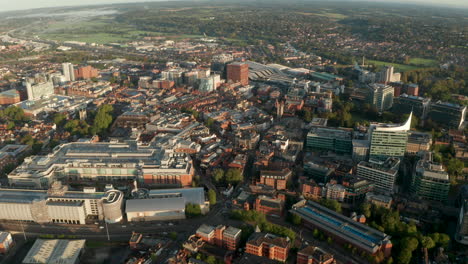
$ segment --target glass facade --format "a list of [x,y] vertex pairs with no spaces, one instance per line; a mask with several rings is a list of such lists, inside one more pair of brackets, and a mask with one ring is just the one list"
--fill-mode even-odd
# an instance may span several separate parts
[[408,136],[406,131],[372,131],[371,138],[370,154],[370,158],[374,159],[385,160],[389,157],[394,157],[403,158],[406,150]]

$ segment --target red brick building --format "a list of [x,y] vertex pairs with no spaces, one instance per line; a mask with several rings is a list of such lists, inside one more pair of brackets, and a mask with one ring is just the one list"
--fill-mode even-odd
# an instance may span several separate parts
[[266,215],[270,215],[281,216],[283,215],[284,207],[284,201],[278,198],[270,198],[266,196],[262,195],[258,197],[257,196],[255,203],[255,210],[262,213]]
[[0,93],[0,105],[8,105],[17,103],[21,101],[20,97],[20,93],[16,90],[15,89],[11,89]]
[[262,184],[270,186],[276,189],[277,190],[283,190],[287,189],[287,183],[291,177],[292,173],[290,169],[286,168],[282,170],[271,171],[273,170],[262,170],[260,173],[260,178],[259,183]]
[[236,62],[237,63],[232,63],[227,65],[227,80],[229,81],[242,83],[240,84],[244,86],[248,85],[249,81],[248,79],[249,69],[248,65],[249,64]]
[[78,79],[88,79],[95,78],[99,76],[99,74],[98,70],[89,65],[87,66],[81,67],[74,70],[75,78]]
[[258,256],[266,257],[273,260],[284,262],[287,260],[290,247],[290,242],[288,238],[280,237],[270,234],[257,232],[251,235],[246,245],[246,253]]
[[334,263],[334,256],[326,252],[322,249],[314,246],[309,246],[297,252],[297,264],[329,264]]
[[237,228],[233,227],[227,227],[223,225],[219,225],[215,227],[203,224],[196,230],[196,235],[209,244],[215,245],[219,247],[225,248],[229,250],[235,251],[238,247],[241,235],[241,230]]
[[322,187],[317,184],[314,180],[310,179],[311,180],[304,180],[301,184],[302,195],[306,198],[313,199],[320,199],[322,196]]

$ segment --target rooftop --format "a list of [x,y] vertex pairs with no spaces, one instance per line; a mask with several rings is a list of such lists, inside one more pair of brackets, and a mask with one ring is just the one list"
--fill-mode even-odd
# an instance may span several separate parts
[[37,239],[25,258],[24,257],[23,263],[37,263],[60,264],[71,264],[78,263],[77,259],[78,259],[81,251],[85,246],[85,240],[71,240],[55,239],[53,240]]

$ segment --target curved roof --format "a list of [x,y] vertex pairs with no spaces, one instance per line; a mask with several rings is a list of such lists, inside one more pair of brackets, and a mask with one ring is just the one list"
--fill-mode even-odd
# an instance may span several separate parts
[[411,127],[411,122],[413,113],[411,112],[406,122],[402,124],[377,124],[371,125],[372,128],[377,131],[386,131],[390,132],[409,131]]

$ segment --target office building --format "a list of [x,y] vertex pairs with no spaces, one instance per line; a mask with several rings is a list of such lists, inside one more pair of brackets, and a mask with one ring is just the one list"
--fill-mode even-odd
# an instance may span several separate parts
[[449,103],[438,101],[439,102],[434,102],[430,105],[430,109],[428,114],[428,118],[437,123],[452,128],[460,129],[465,121],[466,111],[467,107],[465,106]]
[[212,76],[204,77],[199,79],[199,85],[198,89],[200,92],[207,93],[214,91],[215,91],[220,83],[220,75],[210,75]]
[[352,154],[353,149],[352,136],[352,130],[346,129],[335,128],[319,127],[313,127],[307,135],[306,145],[306,149],[313,151],[331,151],[342,154]]
[[292,171],[290,169],[286,168],[282,170],[271,171],[273,170],[264,170],[260,171],[260,179],[258,183],[270,186],[276,189],[277,190],[284,190],[287,188],[287,184],[290,179],[292,175]]
[[413,173],[413,176],[411,190],[417,197],[425,200],[429,200],[443,202],[447,202],[450,187],[450,183],[449,176],[441,164],[433,162],[432,157],[432,152],[425,152],[422,157],[417,163]]
[[362,161],[358,164],[357,171],[357,176],[361,178],[366,179],[375,184],[375,191],[381,193],[389,195],[393,194],[395,181],[397,176],[400,162],[400,159],[396,158],[389,158],[385,161],[383,161],[370,159],[369,162]]
[[462,204],[459,212],[456,231],[455,236],[455,240],[460,243],[466,245],[468,245],[468,200],[465,199]]
[[255,232],[249,238],[246,245],[246,253],[267,258],[278,261],[283,262],[287,260],[290,247],[290,243],[289,238],[275,236],[275,235],[267,233]]
[[432,145],[432,135],[428,133],[419,132],[415,131],[408,131],[408,138],[406,152],[407,154],[411,154],[413,155],[419,153],[417,152],[425,151],[429,151]]
[[65,77],[65,80],[68,81],[75,81],[75,72],[73,64],[69,63],[62,63],[62,72]]
[[385,160],[389,157],[394,157],[403,158],[406,151],[408,136],[408,132],[411,127],[412,113],[411,113],[407,120],[404,124],[382,124],[377,123],[371,124],[369,128],[370,134],[370,150],[369,152],[370,158],[375,159]]
[[135,141],[128,141],[124,143],[115,143],[103,142],[93,143],[89,141],[63,144],[58,146],[48,156],[32,156],[25,159],[23,163],[8,175],[9,183],[15,186],[23,186],[31,188],[46,188],[56,180],[79,182],[84,180],[126,185],[129,182],[137,180],[140,185],[149,186],[176,187],[191,186],[192,178],[194,172],[190,156],[184,153],[175,153],[171,150],[162,149],[151,144],[146,146],[137,145]]
[[385,111],[391,108],[393,104],[393,95],[394,91],[393,87],[383,84],[372,84],[369,86],[370,90],[368,96],[368,103],[377,108],[378,111],[381,112]]
[[366,196],[369,192],[373,191],[375,184],[369,180],[352,176],[354,177],[347,177],[343,180],[341,185],[345,188],[344,202],[351,205],[355,206],[361,204],[365,200]]
[[6,105],[15,104],[21,101],[20,97],[20,93],[15,89],[10,89],[12,90],[7,90],[0,93],[0,105]]
[[400,115],[412,113],[421,120],[426,118],[429,110],[430,103],[430,99],[421,97],[414,96],[403,94],[398,97],[395,97],[393,100],[392,112]]
[[298,251],[297,256],[297,264],[330,264],[334,263],[334,259],[333,255],[318,247],[314,246],[308,246]]
[[98,220],[104,220],[109,223],[113,223],[121,221],[123,217],[122,213],[123,197],[123,193],[117,190],[111,190],[104,192],[96,192],[94,188],[87,188],[82,191],[69,191],[67,186],[63,186],[57,182],[48,191],[42,190],[10,189],[0,189],[0,219],[8,220],[29,221],[39,223],[85,224],[89,221]]
[[80,263],[80,257],[85,247],[85,240],[76,240],[54,239],[36,239],[36,240],[32,247],[24,259],[22,263],[25,264],[35,264],[39,263],[58,264],[76,264]]
[[304,200],[292,206],[290,212],[301,217],[304,226],[311,229],[317,229],[332,237],[334,242],[340,244],[350,244],[358,250],[367,254],[373,255],[381,251],[388,258],[391,254],[392,244],[390,240],[390,236],[366,225],[358,222],[348,217],[344,216],[314,202]]
[[368,158],[370,146],[370,144],[369,140],[367,140],[353,139],[352,142],[353,150],[352,155],[353,161],[357,162],[367,160]]
[[54,87],[52,82],[50,81],[43,82],[39,83],[31,83],[28,81],[25,82],[27,92],[28,100],[34,100],[39,99],[43,97],[47,97],[53,95],[54,93]]
[[316,182],[321,183],[327,183],[331,175],[334,171],[334,169],[312,162],[309,161],[304,163],[304,173],[306,176],[311,178],[315,180]]
[[394,73],[394,67],[392,66],[384,66],[382,70],[378,73],[377,74],[378,78],[380,82],[386,84],[392,82],[399,82],[401,77],[401,74],[399,73]]
[[10,232],[1,231],[0,234],[0,253],[3,254],[7,254],[10,249],[14,244],[13,238]]
[[235,62],[237,63],[232,63],[227,65],[227,81],[232,81],[230,82],[238,83],[238,82],[243,86],[245,86],[249,84],[249,65],[245,63]]
[[206,242],[210,244],[216,245],[216,246],[225,248],[229,250],[235,251],[239,245],[242,230],[231,226],[227,227],[223,225],[219,225],[215,227],[209,225],[203,224],[196,230],[196,235]]

